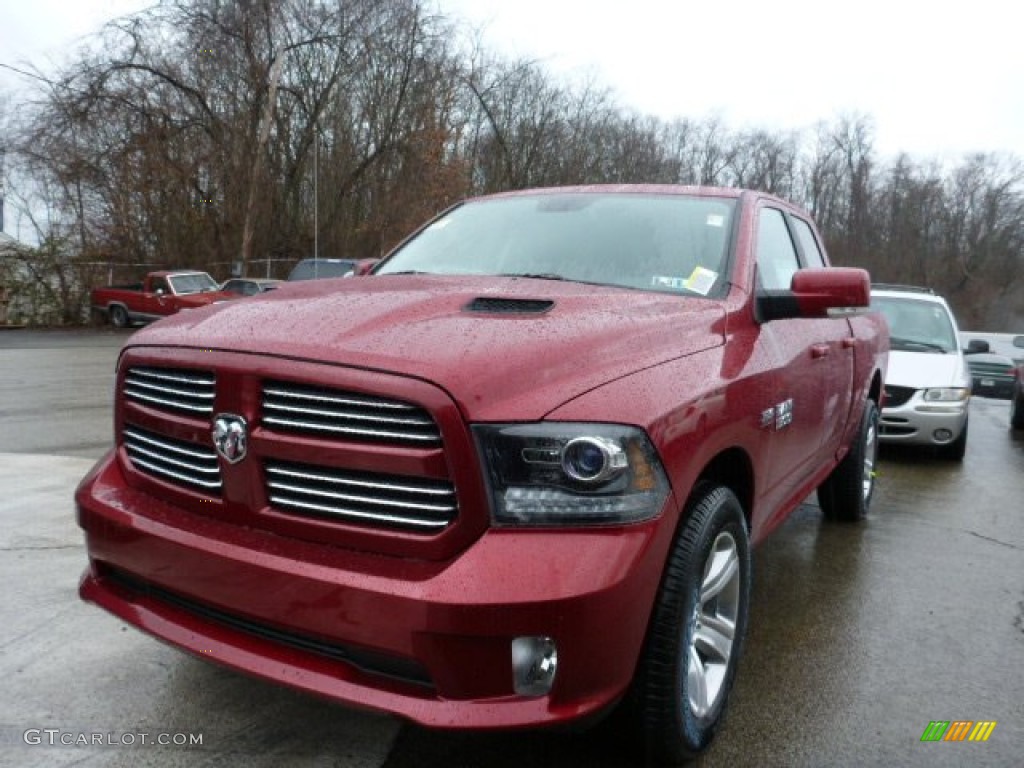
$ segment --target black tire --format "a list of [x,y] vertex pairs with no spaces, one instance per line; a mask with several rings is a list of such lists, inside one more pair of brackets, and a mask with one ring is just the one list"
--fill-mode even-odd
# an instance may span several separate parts
[[1014,396],[1011,402],[1010,422],[1012,429],[1024,429],[1024,387],[1020,387],[1015,391]]
[[112,305],[109,309],[109,316],[111,324],[115,327],[120,328],[124,328],[128,326],[129,322],[129,317],[126,309],[120,305]]
[[864,518],[867,514],[874,491],[878,448],[878,430],[879,412],[875,402],[869,398],[865,405],[855,442],[847,454],[817,490],[819,504],[826,519],[844,522],[855,522]]
[[706,750],[723,719],[746,633],[751,579],[751,567],[747,529],[742,507],[734,493],[724,486],[701,487],[686,510],[686,520],[673,545],[658,594],[637,677],[634,703],[650,764],[678,764]]
[[965,457],[968,435],[968,423],[966,420],[963,428],[957,439],[953,442],[939,448],[939,454],[942,458],[955,461],[962,461]]

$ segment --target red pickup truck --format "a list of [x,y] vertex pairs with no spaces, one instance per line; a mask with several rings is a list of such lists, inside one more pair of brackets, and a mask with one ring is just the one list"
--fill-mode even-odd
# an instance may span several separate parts
[[514,192],[463,202],[426,224],[363,278],[296,284],[253,299],[185,313],[135,334],[121,353],[117,372],[114,449],[83,479],[75,499],[90,558],[79,593],[123,620],[200,657],[309,692],[445,728],[485,729],[569,723],[598,717],[620,702],[634,708],[650,759],[675,763],[705,749],[721,720],[742,648],[751,592],[751,550],[815,489],[825,517],[854,522],[866,514],[874,486],[879,405],[887,362],[888,328],[869,306],[869,277],[863,270],[829,268],[818,234],[806,214],[778,198],[746,190],[616,185]]
[[236,298],[235,294],[222,292],[214,279],[207,273],[194,271],[159,271],[149,273],[142,284],[94,288],[91,294],[91,303],[94,310],[105,313],[115,327],[124,327],[137,322],[146,322],[177,313],[180,309],[190,309]]

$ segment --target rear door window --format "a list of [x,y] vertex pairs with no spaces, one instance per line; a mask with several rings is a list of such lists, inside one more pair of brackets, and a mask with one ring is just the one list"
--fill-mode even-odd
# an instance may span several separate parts
[[761,288],[765,290],[790,290],[792,277],[800,266],[797,256],[797,252],[785,221],[784,215],[780,210],[771,208],[762,208],[759,216],[757,254],[758,274]]
[[811,227],[806,221],[796,217],[791,217],[797,239],[800,245],[807,266],[813,268],[822,268],[826,266],[823,254]]

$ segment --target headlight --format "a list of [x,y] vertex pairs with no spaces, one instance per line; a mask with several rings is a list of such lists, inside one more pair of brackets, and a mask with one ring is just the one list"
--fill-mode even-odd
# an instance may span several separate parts
[[962,388],[939,388],[925,390],[923,398],[925,402],[958,402],[966,400],[968,398],[970,390]]
[[620,524],[642,521],[658,514],[668,494],[668,485],[663,469],[645,433],[639,429],[618,424],[546,423],[474,426],[474,431],[489,483],[493,522],[502,525],[567,525]]

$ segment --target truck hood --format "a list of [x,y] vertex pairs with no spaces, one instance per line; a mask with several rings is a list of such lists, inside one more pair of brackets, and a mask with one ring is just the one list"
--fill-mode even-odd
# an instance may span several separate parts
[[[387,276],[311,281],[282,287],[261,296],[190,311],[158,322],[134,335],[127,346],[166,346],[211,348],[316,361],[400,374],[436,383],[452,396],[467,419],[487,421],[540,419],[551,410],[589,390],[638,370],[724,343],[724,310],[716,301],[566,282],[516,278],[410,275]],[[469,309],[474,300],[484,300],[483,312]],[[552,302],[547,309],[535,302]]]
[[949,387],[967,388],[971,380],[962,356],[954,352],[944,354],[936,352],[913,352],[890,349],[886,383],[891,385],[919,389]]

